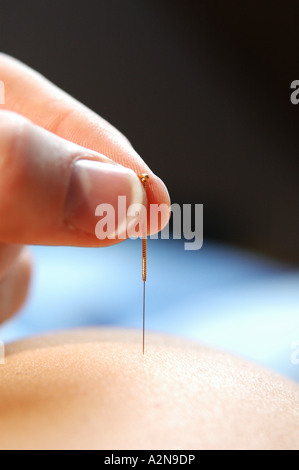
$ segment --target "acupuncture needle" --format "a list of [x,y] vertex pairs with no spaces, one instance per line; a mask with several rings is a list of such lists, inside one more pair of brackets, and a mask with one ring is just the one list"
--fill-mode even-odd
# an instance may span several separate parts
[[[145,297],[146,290],[145,290],[147,274],[147,219],[145,216],[145,220],[143,225],[142,248],[142,269],[143,291],[143,356],[145,352],[145,301],[146,295]],[[140,179],[142,183],[145,190],[146,190],[147,184],[149,178],[149,174],[141,174]]]

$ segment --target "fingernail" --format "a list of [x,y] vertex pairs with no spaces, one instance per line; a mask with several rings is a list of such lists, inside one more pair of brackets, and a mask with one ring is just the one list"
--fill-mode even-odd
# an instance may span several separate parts
[[[64,220],[70,228],[96,236],[96,228],[99,217],[96,216],[96,209],[99,214],[99,206],[104,209],[112,207],[112,212],[115,217],[107,224],[106,231],[107,238],[113,239],[114,235],[119,238],[126,238],[126,236],[120,236],[120,232],[126,231],[127,224],[133,219],[127,220],[127,209],[132,204],[145,204],[145,192],[139,179],[133,171],[122,166],[90,160],[77,160],[73,167],[72,173],[65,205]],[[120,195],[122,203],[119,205]],[[104,203],[109,206],[102,206]]]

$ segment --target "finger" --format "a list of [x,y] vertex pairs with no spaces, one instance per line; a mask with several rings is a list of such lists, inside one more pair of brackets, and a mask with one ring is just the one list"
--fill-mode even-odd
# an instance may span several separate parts
[[[4,82],[6,89],[5,109],[12,110],[26,116],[35,123],[60,136],[77,144],[105,155],[114,161],[132,169],[138,174],[149,173],[150,177],[147,189],[148,204],[163,204],[170,205],[169,197],[166,187],[158,177],[154,175],[138,154],[134,150],[125,137],[106,121],[52,84],[39,74],[18,61],[8,56],[0,54],[0,79]],[[164,210],[160,225],[160,229],[168,222],[169,212]]]
[[30,282],[32,263],[32,258],[29,250],[23,248],[23,250],[5,277],[0,283],[0,323],[4,322],[16,313],[21,307],[25,301],[28,293]]
[[[125,238],[124,229],[130,220],[127,216],[127,208],[133,204],[146,204],[146,196],[141,181],[133,171],[115,163],[100,154],[87,150],[59,137],[32,123],[22,116],[6,111],[0,111],[0,242],[30,245],[35,244],[89,246],[104,246],[115,243]],[[96,208],[103,203],[115,209],[115,226],[110,224],[107,232],[109,239],[100,240],[95,236],[96,221]],[[126,197],[126,205],[123,211],[118,210],[118,196]]]
[[21,245],[8,245],[0,244],[0,283],[2,279],[3,279],[7,272],[15,262],[20,253],[23,248]]

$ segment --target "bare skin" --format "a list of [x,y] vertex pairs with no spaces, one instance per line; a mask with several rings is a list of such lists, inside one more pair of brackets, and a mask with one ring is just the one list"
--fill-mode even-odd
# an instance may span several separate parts
[[299,449],[299,387],[294,383],[243,360],[203,346],[156,334],[147,334],[146,355],[142,356],[140,332],[124,330],[95,329],[60,333],[29,339],[6,346],[6,364],[0,367],[0,449],[153,449]]

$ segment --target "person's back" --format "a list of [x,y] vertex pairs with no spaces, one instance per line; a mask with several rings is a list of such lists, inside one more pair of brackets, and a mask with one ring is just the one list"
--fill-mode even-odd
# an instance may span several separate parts
[[299,449],[299,386],[248,362],[214,350],[175,338],[154,334],[147,335],[146,352],[142,354],[140,331],[95,329],[60,333],[25,340],[6,346],[6,364],[0,367],[0,449],[7,449],[185,449]]

